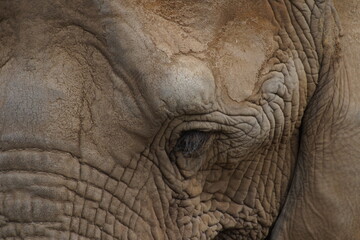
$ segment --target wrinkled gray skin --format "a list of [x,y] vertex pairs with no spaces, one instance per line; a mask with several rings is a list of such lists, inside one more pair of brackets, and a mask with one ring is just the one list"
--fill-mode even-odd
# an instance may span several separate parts
[[332,1],[326,0],[221,0],[217,1],[153,0],[32,0],[0,0],[0,239],[122,239],[127,240],[172,239],[261,239],[282,240],[360,239],[360,176],[360,136],[360,84],[357,80],[360,74],[360,7],[357,0]]

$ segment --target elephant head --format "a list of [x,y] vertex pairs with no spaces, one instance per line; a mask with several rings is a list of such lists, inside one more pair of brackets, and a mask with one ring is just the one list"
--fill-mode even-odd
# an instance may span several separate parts
[[126,240],[199,239],[355,239],[360,233],[355,217],[360,211],[356,193],[359,188],[358,165],[359,115],[356,105],[360,100],[356,94],[359,57],[359,32],[356,0],[345,0],[349,4],[338,5],[343,30],[332,0],[221,0],[217,1],[155,0],[60,0],[52,1],[0,0],[0,229],[0,239],[122,239]]

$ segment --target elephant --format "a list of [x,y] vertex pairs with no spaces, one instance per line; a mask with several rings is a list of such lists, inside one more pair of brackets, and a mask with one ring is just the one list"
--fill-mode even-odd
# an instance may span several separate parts
[[360,239],[360,161],[360,109],[360,81],[360,3],[356,0],[117,0],[0,0],[0,239],[68,239],[179,240],[183,239],[322,240],[345,240]]

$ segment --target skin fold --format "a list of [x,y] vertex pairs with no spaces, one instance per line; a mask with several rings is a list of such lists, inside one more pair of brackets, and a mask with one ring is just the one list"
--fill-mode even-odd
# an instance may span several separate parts
[[359,239],[358,205],[359,179],[358,149],[360,122],[358,89],[360,37],[360,5],[354,0],[253,0],[188,1],[184,0],[60,0],[52,1],[0,0],[0,239],[121,239],[125,240],[238,239],[296,240],[301,239]]

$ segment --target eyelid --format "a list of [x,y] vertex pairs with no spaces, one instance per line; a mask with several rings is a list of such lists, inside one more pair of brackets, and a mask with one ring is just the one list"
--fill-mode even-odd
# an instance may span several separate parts
[[208,117],[200,116],[204,118],[203,119],[198,116],[187,116],[186,118],[178,119],[173,120],[170,124],[167,125],[166,135],[165,141],[166,141],[164,146],[167,153],[169,155],[176,152],[174,149],[177,144],[183,133],[193,131],[198,131],[206,133],[209,133],[210,136],[214,136],[215,134],[222,133],[223,131],[222,125],[215,121],[210,121],[210,116],[206,116]]
[[182,152],[185,158],[186,157],[194,157],[194,155],[201,154],[197,151],[201,151],[208,141],[210,139],[212,132],[208,132],[196,130],[190,130],[188,131],[182,132],[173,150],[177,152]]

